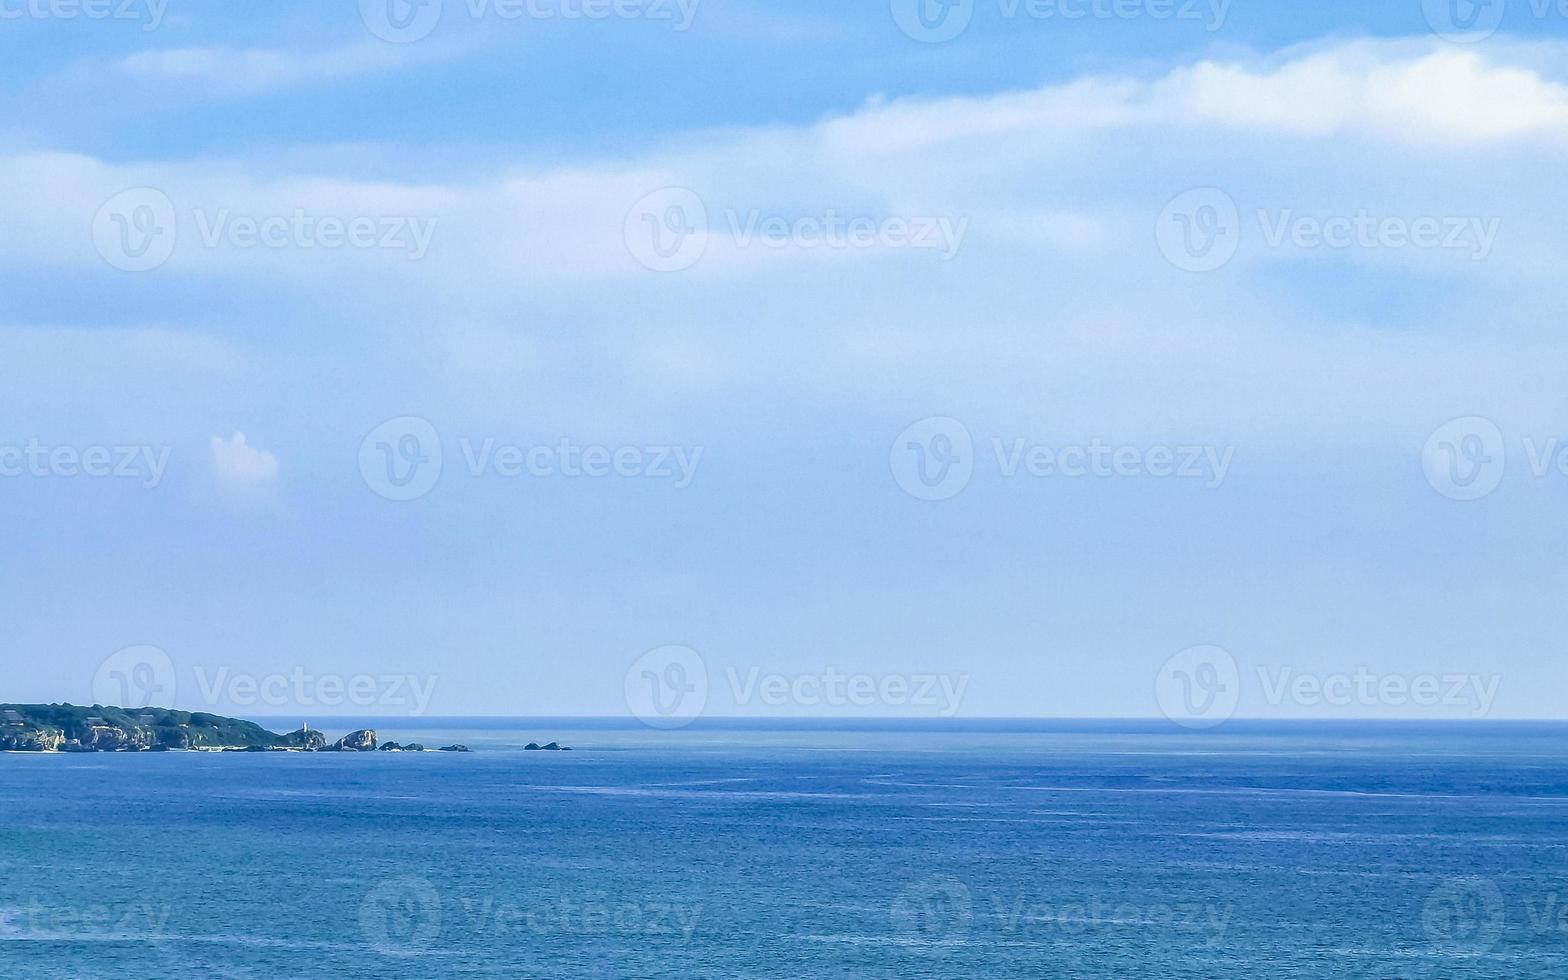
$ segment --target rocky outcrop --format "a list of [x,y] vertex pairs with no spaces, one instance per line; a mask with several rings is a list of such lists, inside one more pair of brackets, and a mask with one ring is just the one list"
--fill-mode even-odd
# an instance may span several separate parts
[[352,752],[373,752],[377,750],[378,744],[376,731],[367,729],[354,732],[323,750],[325,751]]
[[[275,752],[423,752],[428,750],[421,742],[379,744],[376,731],[368,729],[356,731],[335,742],[306,725],[288,735],[279,735],[254,723],[201,712],[194,713],[160,708],[126,709],[105,705],[77,706],[66,704],[0,704],[0,752],[131,752],[179,750]],[[468,746],[450,745],[439,751],[468,752]]]
[[0,704],[0,744],[23,746],[25,751],[128,752],[171,749],[277,746],[281,737],[253,723],[200,712],[188,712],[153,707],[130,709],[101,705],[81,706],[62,704]]
[[570,751],[570,748],[564,748],[554,741],[542,746],[536,743],[531,742],[525,746],[525,751]]
[[328,745],[328,740],[322,732],[311,730],[307,727],[281,737],[278,742],[279,747],[298,749],[306,751],[313,751],[325,749]]
[[37,752],[55,752],[61,750],[66,740],[62,732],[50,730],[24,730],[11,732],[0,731],[0,751]]
[[63,748],[67,751],[101,752],[144,751],[151,749],[157,741],[151,729],[136,727],[131,728],[107,725],[92,725],[83,729],[76,738],[67,742]]
[[195,748],[199,743],[188,729],[160,729],[158,733],[158,741],[154,746],[154,750],[185,750]]
[[438,751],[443,752],[457,752],[466,753],[472,751],[468,746],[460,744],[455,744],[448,746],[439,748]]

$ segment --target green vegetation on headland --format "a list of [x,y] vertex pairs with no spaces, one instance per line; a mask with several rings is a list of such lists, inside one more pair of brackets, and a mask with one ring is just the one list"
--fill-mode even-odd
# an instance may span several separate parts
[[[378,751],[378,741],[375,730],[359,730],[331,744],[323,733],[305,727],[288,734],[277,734],[251,722],[205,713],[156,708],[127,709],[98,705],[84,707],[67,704],[38,705],[0,704],[0,751],[49,752],[161,751],[172,750],[304,751]],[[422,745],[390,742],[379,748],[388,751],[423,751]],[[440,751],[469,751],[463,746],[453,745]]]

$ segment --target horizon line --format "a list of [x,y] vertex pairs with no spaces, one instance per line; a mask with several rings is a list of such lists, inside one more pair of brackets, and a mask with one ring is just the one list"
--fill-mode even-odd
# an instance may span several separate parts
[[[936,724],[970,722],[1083,723],[1143,723],[1165,725],[1188,731],[1213,731],[1235,723],[1382,723],[1409,724],[1568,723],[1568,717],[1499,717],[1477,718],[1368,716],[1362,717],[1315,716],[1299,717],[1240,716],[1205,725],[1186,724],[1163,716],[1038,716],[1002,715],[936,717],[915,715],[883,716],[819,716],[805,715],[771,716],[726,715],[700,716],[675,725],[651,725],[632,715],[435,714],[409,715],[363,713],[359,714],[321,714],[316,717],[335,719],[490,721],[570,721],[623,722],[652,730],[673,730],[714,722],[765,723],[769,722],[822,723],[852,722],[903,723],[915,722]],[[301,717],[300,713],[288,714],[258,714],[244,716],[251,719],[290,720]]]

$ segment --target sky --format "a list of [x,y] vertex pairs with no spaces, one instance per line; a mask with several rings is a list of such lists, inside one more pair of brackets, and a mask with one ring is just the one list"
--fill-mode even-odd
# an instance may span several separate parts
[[1153,717],[1202,730],[1235,718],[1562,718],[1568,621],[1568,344],[1564,340],[1568,122],[1568,10],[1539,0],[1284,4],[1241,0],[903,0],[769,4],[744,0],[284,0],[259,6],[153,0],[0,0],[0,597],[8,702],[155,703],[250,716],[618,715],[670,728],[702,716]]

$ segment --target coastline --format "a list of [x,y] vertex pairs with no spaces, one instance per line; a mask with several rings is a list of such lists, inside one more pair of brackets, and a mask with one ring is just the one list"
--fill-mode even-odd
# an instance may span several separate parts
[[[0,751],[34,754],[191,751],[208,752],[425,752],[428,747],[418,742],[381,741],[376,730],[362,727],[332,742],[321,730],[304,723],[298,730],[281,735],[253,722],[206,713],[153,707],[125,708],[95,704],[89,707],[56,702],[52,704],[0,704]],[[442,752],[468,752],[468,746],[455,743],[430,750]]]

